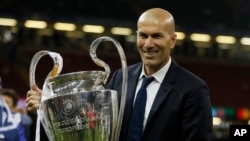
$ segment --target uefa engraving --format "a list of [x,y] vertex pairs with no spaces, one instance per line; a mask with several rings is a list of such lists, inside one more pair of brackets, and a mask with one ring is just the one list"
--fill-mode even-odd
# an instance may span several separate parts
[[71,100],[71,99],[67,99],[63,101],[63,106],[62,104],[63,109],[62,107],[62,112],[66,115],[70,115],[74,112],[75,108],[74,101]]

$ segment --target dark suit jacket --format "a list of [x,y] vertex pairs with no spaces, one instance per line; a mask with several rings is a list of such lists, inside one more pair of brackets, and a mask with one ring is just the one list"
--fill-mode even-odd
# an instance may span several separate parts
[[[209,93],[209,89],[206,83],[202,80],[196,76],[179,65],[172,59],[172,62],[168,71],[158,91],[150,112],[145,128],[142,139],[142,141],[211,141],[212,131],[212,116]],[[130,118],[133,107],[133,102],[136,88],[139,76],[141,72],[142,67],[142,63],[139,63],[128,67],[127,95],[123,121],[120,136],[120,141],[126,141],[127,132]],[[120,97],[122,86],[122,70],[117,70],[113,75],[108,85],[112,89],[117,91]]]

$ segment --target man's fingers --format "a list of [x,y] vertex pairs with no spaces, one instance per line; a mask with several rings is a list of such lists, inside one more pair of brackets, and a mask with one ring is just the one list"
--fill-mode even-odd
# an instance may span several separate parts
[[31,99],[27,101],[27,109],[28,111],[32,111],[38,109],[40,104],[40,100],[37,100]]
[[41,100],[41,92],[37,92],[33,90],[29,90],[27,93],[27,97],[26,100],[27,102],[32,99],[39,100]]
[[41,99],[41,92],[38,88],[38,92],[37,90],[30,90],[27,92],[27,96],[26,100],[27,110],[29,111],[33,111],[39,108],[40,103]]

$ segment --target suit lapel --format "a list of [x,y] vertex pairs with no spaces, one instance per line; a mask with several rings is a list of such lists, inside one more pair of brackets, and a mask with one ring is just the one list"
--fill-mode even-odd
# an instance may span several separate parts
[[146,125],[147,127],[147,123],[151,120],[152,117],[156,112],[159,107],[162,103],[167,97],[172,90],[173,88],[172,84],[174,83],[176,76],[177,69],[177,65],[173,59],[172,58],[172,62],[170,66],[169,70],[165,76],[163,81],[158,91],[152,106],[150,111]]

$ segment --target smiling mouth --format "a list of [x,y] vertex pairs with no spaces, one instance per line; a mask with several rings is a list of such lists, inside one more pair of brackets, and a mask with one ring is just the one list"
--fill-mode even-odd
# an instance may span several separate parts
[[143,51],[144,54],[148,56],[153,56],[158,52],[156,51]]

